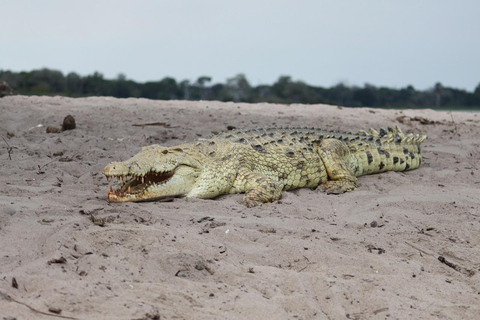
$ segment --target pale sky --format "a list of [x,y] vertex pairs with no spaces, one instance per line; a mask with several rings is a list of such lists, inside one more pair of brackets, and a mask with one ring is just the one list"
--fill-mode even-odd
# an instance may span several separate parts
[[180,80],[189,79],[193,81],[203,75],[213,76],[213,82],[222,82],[239,73],[244,73],[252,85],[275,83],[280,75],[289,75],[308,84],[327,87],[343,82],[352,85],[370,84],[398,88],[411,84],[418,89],[427,89],[439,81],[446,86],[472,90],[480,83],[480,0],[363,0],[292,0],[288,1],[246,0],[168,0],[69,1],[65,0],[13,0],[0,2],[0,69],[18,71],[47,67],[67,73],[72,71],[85,75],[98,71],[111,79],[124,72],[130,80],[142,81],[159,80],[167,76]]

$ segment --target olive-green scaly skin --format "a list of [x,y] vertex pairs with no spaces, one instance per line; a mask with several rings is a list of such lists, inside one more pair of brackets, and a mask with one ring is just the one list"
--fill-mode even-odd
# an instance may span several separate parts
[[280,198],[282,190],[291,190],[299,188],[319,188],[328,193],[336,194],[354,190],[358,176],[387,171],[403,171],[418,168],[421,163],[420,145],[427,137],[411,134],[405,135],[397,128],[363,131],[355,133],[322,130],[317,128],[266,128],[228,131],[208,139],[202,139],[190,144],[167,148],[156,145],[143,148],[141,152],[127,161],[109,164],[104,170],[105,176],[134,176],[137,180],[148,173],[167,172],[173,176],[171,180],[151,187],[143,191],[139,186],[135,194],[130,194],[125,187],[109,194],[109,200],[114,202],[143,201],[175,196],[193,197],[206,199],[229,193],[245,193],[244,204],[250,207],[274,201]]

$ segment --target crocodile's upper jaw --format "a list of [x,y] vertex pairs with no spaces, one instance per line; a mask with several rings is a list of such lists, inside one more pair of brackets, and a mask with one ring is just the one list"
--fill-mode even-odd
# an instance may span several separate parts
[[137,175],[126,174],[117,169],[122,166],[122,163],[113,163],[105,166],[104,173],[108,181],[111,177],[121,181],[119,188],[115,190],[111,185],[108,194],[108,200],[111,202],[128,202],[151,201],[160,199],[185,196],[194,188],[199,175],[199,170],[193,167],[186,165],[179,165],[172,170],[160,173],[153,170]]

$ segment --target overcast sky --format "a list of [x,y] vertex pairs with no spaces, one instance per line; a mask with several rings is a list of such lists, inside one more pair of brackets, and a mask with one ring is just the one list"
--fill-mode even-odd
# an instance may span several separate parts
[[30,70],[44,67],[87,75],[99,70],[107,78],[114,78],[121,72],[136,81],[158,80],[170,75],[178,80],[188,79],[194,80],[203,75],[213,76],[213,82],[222,82],[239,73],[244,73],[252,85],[273,83],[282,75],[290,75],[295,80],[301,80],[313,85],[332,86],[339,82],[355,85],[369,84],[399,88],[411,84],[420,89],[430,88],[438,81],[447,86],[473,90],[480,82],[480,1],[476,0],[363,0],[291,0],[287,1],[245,0],[238,1],[228,0],[151,0],[79,1],[57,0],[1,1],[0,34],[0,69],[13,71]]

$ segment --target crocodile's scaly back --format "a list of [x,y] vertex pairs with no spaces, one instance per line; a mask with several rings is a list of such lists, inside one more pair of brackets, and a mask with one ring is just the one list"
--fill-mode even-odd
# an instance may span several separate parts
[[124,162],[110,164],[104,170],[105,176],[134,176],[118,190],[109,192],[109,200],[117,202],[150,200],[168,196],[182,196],[202,198],[211,198],[226,193],[245,193],[244,202],[247,206],[253,206],[279,199],[282,191],[305,187],[310,188],[319,187],[328,193],[341,193],[355,189],[358,176],[390,170],[401,171],[417,168],[421,163],[420,145],[426,137],[412,134],[404,135],[398,127],[386,129],[362,131],[356,133],[331,131],[314,128],[265,128],[228,131],[208,139],[201,139],[194,143],[168,148],[154,145],[145,148],[133,158]]
[[388,171],[404,171],[418,168],[421,163],[421,149],[420,145],[427,137],[413,134],[404,135],[399,127],[377,130],[371,129],[367,132],[362,130],[356,133],[305,127],[278,128],[262,128],[230,131],[219,134],[215,138],[228,140],[234,143],[239,143],[249,145],[258,152],[272,144],[277,148],[285,150],[299,148],[304,152],[318,146],[325,139],[335,139],[341,141],[347,146],[352,157],[350,165],[353,173],[357,176]]

